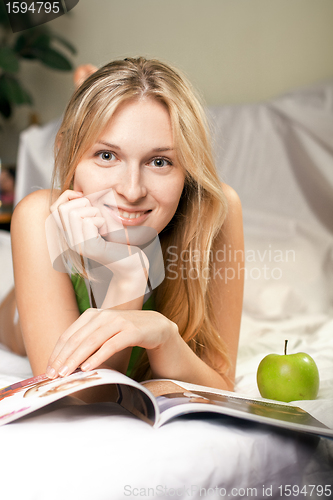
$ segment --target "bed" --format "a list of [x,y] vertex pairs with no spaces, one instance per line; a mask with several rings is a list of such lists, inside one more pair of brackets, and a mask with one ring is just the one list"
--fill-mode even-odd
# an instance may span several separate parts
[[[333,80],[310,87],[296,90],[269,102],[247,105],[209,107],[207,111],[212,128],[217,165],[221,179],[236,189],[242,201],[244,216],[246,271],[244,303],[236,377],[236,393],[257,397],[256,372],[260,360],[270,352],[282,353],[285,339],[289,339],[289,352],[305,351],[315,359],[320,372],[321,384],[317,400],[300,402],[301,406],[333,429]],[[184,417],[176,419],[157,430],[115,408],[106,408],[104,404],[77,406],[65,400],[35,414],[0,428],[0,468],[2,480],[1,497],[5,499],[44,500],[66,499],[103,500],[130,498],[221,498],[226,495],[235,498],[283,498],[299,496],[315,498],[331,498],[333,489],[333,440],[306,435],[228,417]],[[48,186],[51,166],[35,153],[45,142],[45,137],[53,138],[57,121],[43,129],[33,127],[21,135],[17,192],[17,201],[33,189]],[[27,359],[12,354],[2,346],[0,350],[0,388],[32,375]],[[0,232],[1,299],[13,284],[9,233]],[[299,493],[304,484],[308,489]]]

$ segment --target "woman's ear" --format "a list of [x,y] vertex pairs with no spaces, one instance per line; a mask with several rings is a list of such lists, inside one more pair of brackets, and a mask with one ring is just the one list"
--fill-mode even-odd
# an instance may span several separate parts
[[73,78],[76,89],[77,88],[92,74],[97,71],[98,68],[96,66],[89,64],[86,64],[78,66],[74,72]]

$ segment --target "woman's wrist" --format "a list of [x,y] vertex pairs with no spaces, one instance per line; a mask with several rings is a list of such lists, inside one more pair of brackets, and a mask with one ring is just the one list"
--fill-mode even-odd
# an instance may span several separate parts
[[127,309],[141,309],[143,304],[143,299],[146,292],[147,284],[147,280],[143,272],[139,273],[134,273],[130,276],[127,277],[114,275],[109,285],[106,296],[103,303],[102,308],[110,308],[123,306]]
[[118,280],[122,280],[130,282],[144,276],[147,282],[149,270],[149,262],[147,258],[143,252],[135,252],[135,253],[111,263],[106,266],[112,272],[114,277]]
[[135,295],[139,294],[139,296],[144,295],[146,291],[147,285],[147,279],[142,269],[140,272],[133,273],[129,276],[118,276],[114,275],[111,281],[109,288],[116,289],[118,293],[129,295]]
[[147,353],[151,369],[153,374],[153,378],[170,378],[170,367],[173,372],[172,364],[173,365],[175,360],[178,365],[177,354],[181,349],[181,344],[184,342],[179,333],[179,330],[177,324],[164,317],[165,321],[165,325],[161,328],[159,333],[161,336],[161,343],[154,349],[147,350]]

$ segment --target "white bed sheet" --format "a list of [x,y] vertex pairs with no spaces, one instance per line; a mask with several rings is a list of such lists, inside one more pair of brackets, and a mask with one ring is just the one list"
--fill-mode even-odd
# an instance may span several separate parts
[[[328,463],[324,463],[326,450],[322,444],[318,447],[317,440],[302,438],[247,423],[235,423],[230,419],[178,419],[157,430],[129,416],[117,414],[116,410],[109,416],[110,409],[102,405],[83,407],[67,407],[63,404],[57,408],[9,425],[1,429],[1,448],[0,469],[8,488],[1,488],[5,498],[15,499],[52,500],[92,500],[132,498],[136,496],[143,498],[203,498],[198,489],[225,488],[228,496],[234,488],[238,488],[239,495],[232,495],[237,498],[244,497],[242,489],[257,488],[257,498],[263,498],[262,486],[272,486],[274,499],[279,497],[278,486],[286,484],[303,484],[304,480],[312,484],[329,484]],[[222,498],[217,491],[211,498]],[[171,493],[173,488],[179,489],[177,495]],[[135,494],[135,488],[140,488],[140,495]],[[156,493],[162,489],[165,494],[160,496]]]

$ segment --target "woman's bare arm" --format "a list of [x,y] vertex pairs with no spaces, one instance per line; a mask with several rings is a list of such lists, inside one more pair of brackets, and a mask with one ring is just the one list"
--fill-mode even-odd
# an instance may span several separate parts
[[[80,316],[73,287],[69,275],[53,269],[48,249],[45,230],[45,221],[50,215],[50,194],[48,190],[34,192],[19,203],[14,212],[12,222],[12,242],[16,299],[20,317],[20,324],[25,347],[34,374],[44,373],[47,367],[49,359],[59,338]],[[114,355],[112,360],[108,363],[110,367],[120,371],[126,371],[130,355],[130,348]],[[142,307],[143,296],[142,298],[135,305]],[[131,303],[127,307],[135,304]]]
[[16,301],[19,312],[21,329],[28,357],[34,374],[39,374],[45,372],[48,359],[58,338],[64,330],[78,318],[79,314],[73,289],[68,275],[54,270],[52,266],[48,251],[45,232],[45,221],[49,214],[50,191],[43,190],[32,193],[22,200],[15,209],[12,220],[11,229]]

